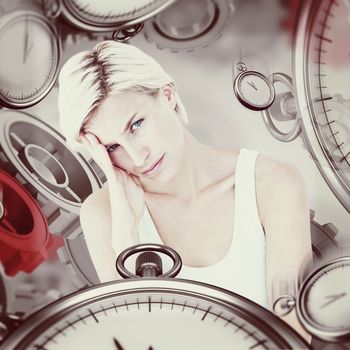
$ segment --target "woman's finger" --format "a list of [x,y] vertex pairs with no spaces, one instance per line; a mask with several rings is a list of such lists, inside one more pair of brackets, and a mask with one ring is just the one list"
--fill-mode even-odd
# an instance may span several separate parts
[[94,134],[90,133],[85,133],[82,137],[84,143],[88,148],[90,152],[105,174],[108,178],[111,176],[115,177],[116,176],[121,179],[123,177],[128,178],[126,177],[131,177],[137,185],[141,186],[141,184],[138,177],[129,173],[125,169],[121,168],[114,164],[112,162],[106,149],[104,145],[100,143],[98,139]]
[[103,144],[101,144],[96,136],[91,133],[85,133],[85,134],[81,136],[82,141],[87,148],[91,155],[100,167],[104,172],[105,173],[109,173],[113,170],[113,166],[107,151],[106,150]]
[[86,146],[88,150],[92,155],[93,153],[93,149],[92,145],[93,146],[89,140],[88,136],[87,135],[89,134],[81,134],[80,137],[84,146]]
[[91,145],[96,145],[100,144],[99,140],[98,139],[94,134],[90,133],[85,133],[84,137],[88,140]]

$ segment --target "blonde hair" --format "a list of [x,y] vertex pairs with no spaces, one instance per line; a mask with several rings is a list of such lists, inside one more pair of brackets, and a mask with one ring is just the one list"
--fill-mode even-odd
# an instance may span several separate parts
[[70,58],[61,69],[59,77],[58,103],[60,127],[69,147],[76,150],[81,146],[80,133],[83,126],[93,116],[93,112],[104,99],[111,95],[128,92],[138,92],[153,96],[157,96],[161,88],[168,84],[173,85],[177,102],[176,111],[183,122],[188,124],[188,115],[176,90],[174,81],[153,58],[134,46],[109,40],[100,42],[92,50],[79,53]]

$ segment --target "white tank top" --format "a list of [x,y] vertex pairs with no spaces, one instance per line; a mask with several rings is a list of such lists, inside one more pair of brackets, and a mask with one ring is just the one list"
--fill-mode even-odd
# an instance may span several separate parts
[[[265,237],[263,228],[261,224],[258,212],[256,197],[255,180],[255,165],[258,152],[244,149],[241,149],[237,160],[235,173],[234,226],[231,245],[226,256],[216,263],[212,265],[204,267],[191,267],[183,265],[181,271],[177,277],[187,279],[208,283],[237,293],[267,308],[266,274],[265,271]],[[153,243],[164,244],[159,235],[146,205],[145,210],[139,226],[139,233],[140,243]]]

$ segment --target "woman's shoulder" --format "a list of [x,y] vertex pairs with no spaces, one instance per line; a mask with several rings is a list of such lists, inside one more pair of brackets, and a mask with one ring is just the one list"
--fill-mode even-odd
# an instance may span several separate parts
[[[259,152],[257,157],[255,169],[256,181],[260,188],[262,187],[270,190],[276,183],[294,184],[302,183],[302,177],[298,169],[294,165],[271,158]],[[214,158],[217,165],[218,177],[222,177],[234,175],[239,156],[242,149],[237,149],[217,148],[213,149],[216,155]]]
[[275,185],[279,183],[288,183],[286,184],[299,183],[302,179],[301,174],[297,167],[292,164],[274,159],[267,156],[259,153],[256,164],[256,180],[262,184],[264,184],[269,187]]
[[287,210],[290,203],[297,201],[307,200],[307,192],[305,182],[303,176],[296,166],[259,154],[256,164],[256,186],[257,200],[260,216],[263,223],[268,214],[273,212],[276,216],[276,211]]

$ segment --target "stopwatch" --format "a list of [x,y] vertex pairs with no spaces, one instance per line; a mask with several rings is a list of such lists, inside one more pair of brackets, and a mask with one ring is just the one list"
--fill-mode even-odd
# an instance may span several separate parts
[[[175,0],[148,0],[126,1],[102,0],[98,1],[92,0],[60,0],[59,5],[60,9],[55,13],[55,17],[61,12],[66,19],[75,26],[83,30],[97,32],[103,32],[112,31],[123,27],[132,26],[149,18],[170,5]],[[45,0],[50,2],[53,0]]]
[[303,135],[308,148],[312,154],[321,173],[333,192],[348,211],[350,211],[350,91],[349,87],[350,75],[349,47],[348,42],[350,22],[350,8],[348,0],[310,0],[305,2],[299,17],[294,50],[294,80],[298,110],[302,118]]
[[350,341],[350,256],[343,256],[329,261],[311,273],[302,284],[296,300],[290,296],[283,296],[276,301],[274,308],[281,310],[277,313],[281,313],[285,310],[284,314],[288,313],[293,307],[296,307],[297,315],[301,323],[307,331],[320,339],[329,342],[340,342],[342,343]]
[[[132,247],[121,253],[117,261],[118,272],[122,275],[125,259],[135,253],[140,253],[136,262],[136,271],[140,277],[134,277],[124,280],[104,283],[70,295],[50,305],[29,317],[20,327],[6,339],[3,345],[4,349],[28,350],[83,349],[129,350],[192,349],[308,349],[307,345],[296,332],[272,313],[247,299],[231,292],[203,283],[169,277],[174,275],[181,269],[181,259],[173,249],[158,245],[153,244]],[[174,266],[169,273],[163,274],[154,252],[166,253],[174,262]]]
[[35,104],[45,97],[52,87],[58,74],[58,69],[60,54],[60,43],[55,29],[47,19],[39,13],[31,11],[21,11],[9,12],[0,18],[0,45],[1,49],[0,62],[0,103],[11,108],[25,108]]
[[301,296],[298,301],[299,303],[299,317],[302,321],[305,328],[311,333],[325,340],[332,341],[350,341],[350,257],[343,257],[332,261],[313,273],[306,282],[300,292]]
[[252,110],[258,111],[263,110],[269,108],[272,104],[275,98],[275,91],[271,81],[264,75],[259,72],[252,70],[248,70],[246,66],[243,62],[238,62],[236,68],[241,71],[234,79],[234,84],[233,88],[237,98],[244,106]]

